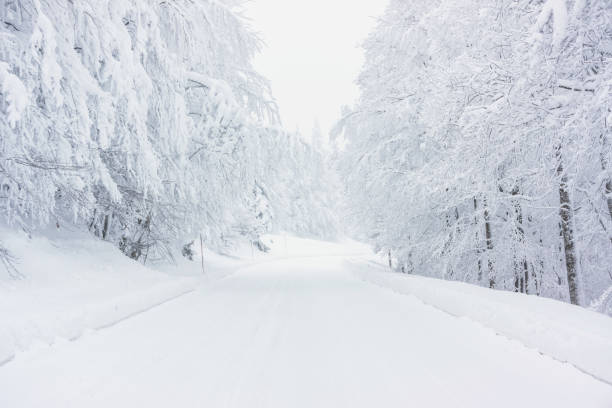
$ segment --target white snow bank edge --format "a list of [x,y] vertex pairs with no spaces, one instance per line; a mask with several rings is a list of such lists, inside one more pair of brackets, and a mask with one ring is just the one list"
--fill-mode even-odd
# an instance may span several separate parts
[[26,346],[19,343],[24,340],[16,338],[12,332],[0,333],[0,367],[12,361],[19,352],[27,352],[34,342],[43,343],[49,346],[53,345],[57,339],[66,339],[72,341],[79,339],[84,333],[90,330],[102,330],[113,326],[128,319],[186,295],[195,291],[199,281],[188,278],[183,278],[176,282],[160,284],[147,289],[121,296],[96,305],[88,305],[78,312],[62,317],[54,316],[50,317],[64,323],[59,325],[64,329],[54,334],[53,338],[47,338],[43,335],[31,338]]
[[569,364],[584,373],[608,385],[612,385],[612,319],[602,314],[586,309],[550,299],[508,292],[492,290],[459,282],[446,281],[391,272],[386,267],[373,262],[367,263],[349,261],[355,275],[364,281],[403,295],[411,295],[424,303],[452,316],[469,319],[486,327],[507,338],[518,341],[526,347],[533,349],[560,362]]

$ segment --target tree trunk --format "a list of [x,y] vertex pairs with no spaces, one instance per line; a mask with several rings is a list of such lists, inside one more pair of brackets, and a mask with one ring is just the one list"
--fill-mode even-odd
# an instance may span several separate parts
[[[93,214],[92,219],[88,227],[89,231],[91,232],[94,227],[96,223],[97,211],[97,209],[94,209],[94,213]],[[95,232],[94,233],[95,235]]]
[[[540,296],[540,292],[542,276],[544,275],[544,271],[545,267],[544,260],[542,256],[541,251],[538,251],[539,260],[538,262],[539,270],[536,269],[536,263],[532,264],[532,276],[537,296]],[[541,249],[544,245],[543,243],[542,232],[540,229],[539,233],[539,243]],[[531,216],[528,218],[529,222],[533,222]]]
[[[406,267],[407,267],[407,272],[408,274],[412,274],[414,271],[414,267],[412,259],[412,251],[411,249],[408,253],[408,259]],[[408,236],[409,247],[411,247],[411,236]]]
[[560,206],[561,228],[561,232],[565,257],[565,261],[570,299],[571,304],[580,305],[579,292],[579,284],[577,274],[577,260],[573,227],[573,215],[568,186],[568,178],[564,171],[561,148],[558,148],[557,155],[559,161],[557,174],[561,177],[559,187]]
[[[451,228],[452,224],[451,220],[451,216],[447,213],[445,216],[446,223],[446,227],[448,231],[448,238],[442,250],[442,256],[452,253],[452,247],[455,236]],[[454,272],[452,266],[448,267],[448,262],[447,266],[444,279],[449,280],[453,280]]]
[[483,201],[484,211],[485,235],[487,250],[488,269],[489,275],[489,288],[495,288],[494,263],[493,265],[492,253],[494,248],[493,244],[492,233],[489,210],[487,206],[487,202],[485,198]]
[[104,239],[105,241],[108,235],[109,227],[109,214],[105,215],[104,220],[103,226],[102,237],[103,241]]
[[[522,253],[522,259],[519,260],[519,268],[517,268],[516,273],[520,281],[519,288],[521,293],[529,293],[529,271],[526,253],[526,242],[523,221],[523,214],[521,205],[519,201],[515,199],[514,202],[515,214],[516,218],[519,243]],[[512,190],[512,196],[518,195],[520,191],[518,187]],[[522,271],[518,269],[522,267]]]
[[412,250],[408,255],[408,272],[409,274],[413,274],[414,272],[414,265],[412,261]]
[[[608,138],[606,134],[602,134],[601,138],[602,140],[601,164],[602,170],[606,172],[610,163],[608,161],[608,156],[606,155],[611,147]],[[605,192],[608,210],[611,219],[612,221],[612,180],[608,179],[605,186]]]
[[480,285],[482,281],[482,264],[481,255],[482,251],[478,247],[480,244],[480,240],[477,225],[478,227],[478,218],[477,214],[478,206],[477,198],[475,196],[473,200],[474,206],[474,214],[475,212],[474,220],[474,224],[476,228],[475,238],[477,259],[478,272],[477,279]]

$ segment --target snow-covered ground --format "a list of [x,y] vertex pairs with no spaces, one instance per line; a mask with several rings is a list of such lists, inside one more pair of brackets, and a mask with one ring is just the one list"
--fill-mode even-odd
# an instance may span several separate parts
[[14,358],[15,353],[26,351],[32,347],[54,344],[58,339],[77,339],[85,331],[107,327],[133,315],[192,291],[199,286],[224,277],[242,267],[278,258],[305,255],[309,254],[364,253],[364,246],[353,244],[352,250],[347,246],[291,237],[286,235],[268,236],[263,239],[272,252],[265,254],[248,245],[243,245],[224,255],[205,250],[205,272],[202,272],[198,244],[194,248],[197,257],[192,263],[179,256],[175,265],[168,263],[156,264],[150,269],[126,257],[111,244],[101,241],[87,233],[66,227],[31,236],[23,232],[0,227],[2,242],[16,259],[16,266],[21,279],[12,279],[0,265],[0,365]]
[[409,295],[428,305],[456,317],[470,320],[493,330],[499,334],[518,341],[527,346],[563,362],[571,364],[584,372],[612,385],[612,318],[580,307],[546,298],[484,288],[459,282],[447,281],[390,272],[381,265],[370,263],[366,264],[358,261],[350,264],[351,269],[363,280],[405,295]]
[[0,264],[0,364],[11,360],[16,353],[27,350],[36,345],[49,345],[60,339],[77,339],[87,330],[106,327],[135,314],[194,290],[200,284],[224,277],[239,267],[253,262],[249,248],[242,248],[233,256],[222,256],[206,250],[206,274],[202,273],[200,260],[189,262],[182,258],[176,260],[178,265],[161,264],[152,269],[131,260],[119,252],[112,244],[101,241],[86,233],[67,229],[45,231],[44,235],[29,236],[22,232],[1,228],[0,233],[3,243],[15,258],[20,279],[11,279]]
[[[391,274],[381,270],[365,247],[354,243],[333,244],[281,236],[265,237],[272,250],[270,255],[251,254],[247,246],[231,257],[207,254],[207,278],[200,277],[199,264],[183,262],[172,274],[155,272],[123,258],[112,247],[83,236],[6,240],[21,259],[20,268],[27,277],[20,281],[2,280],[1,312],[4,333],[30,344],[18,344],[14,358],[0,367],[0,407],[388,407],[505,406],[612,407],[612,390],[605,367],[612,356],[612,347],[605,347],[612,337],[612,319],[562,303],[427,279]],[[130,310],[112,315],[113,305],[138,304]]]

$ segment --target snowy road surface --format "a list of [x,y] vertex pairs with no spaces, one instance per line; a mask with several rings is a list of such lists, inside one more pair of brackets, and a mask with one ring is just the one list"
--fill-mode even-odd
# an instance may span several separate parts
[[92,332],[72,342],[66,341],[26,352],[0,368],[0,407],[192,407],[207,408],[236,407],[329,408],[352,407],[612,407],[612,387],[596,380],[569,365],[560,363],[467,319],[457,318],[425,305],[414,297],[399,294],[359,280],[342,257],[312,257],[271,261],[244,269],[231,276],[104,330]]

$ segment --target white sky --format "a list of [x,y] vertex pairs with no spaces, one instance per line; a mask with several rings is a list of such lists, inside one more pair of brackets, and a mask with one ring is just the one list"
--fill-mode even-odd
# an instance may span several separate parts
[[343,105],[352,105],[358,96],[358,89],[354,83],[363,63],[363,53],[359,46],[376,24],[376,18],[383,13],[388,0],[250,0],[245,6],[252,25],[267,45],[255,61],[256,69],[271,81],[273,94],[278,102],[283,123],[287,130],[294,130],[297,126],[309,139],[315,119],[318,119],[325,134],[340,117],[340,110]]

